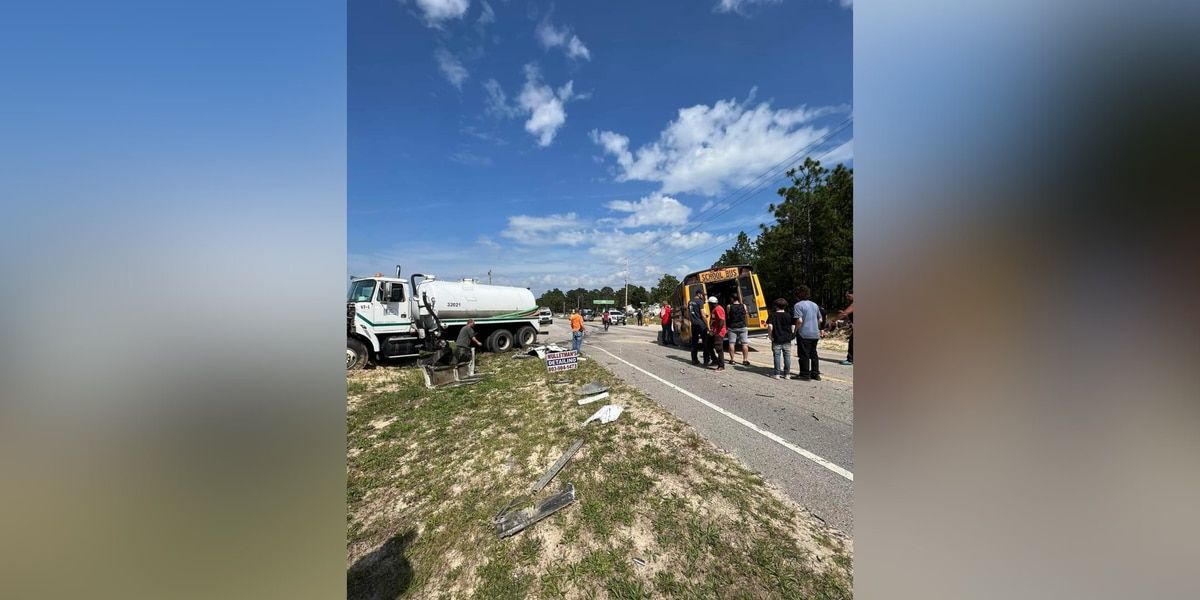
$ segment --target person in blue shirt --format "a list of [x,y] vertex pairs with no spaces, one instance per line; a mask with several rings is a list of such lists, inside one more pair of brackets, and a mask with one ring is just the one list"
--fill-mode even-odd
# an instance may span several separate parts
[[807,286],[801,285],[795,292],[796,302],[793,308],[793,314],[797,335],[798,374],[792,379],[820,381],[819,362],[817,351],[817,343],[821,336],[821,312],[819,307],[809,299],[811,292]]

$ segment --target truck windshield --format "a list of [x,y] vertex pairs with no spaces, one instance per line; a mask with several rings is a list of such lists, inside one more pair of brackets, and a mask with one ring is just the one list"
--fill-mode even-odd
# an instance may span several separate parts
[[353,283],[348,294],[348,302],[370,302],[373,296],[375,285],[375,280],[360,280]]

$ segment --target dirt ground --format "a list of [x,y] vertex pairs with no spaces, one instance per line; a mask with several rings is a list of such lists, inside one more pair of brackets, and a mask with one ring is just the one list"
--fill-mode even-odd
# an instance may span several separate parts
[[[415,367],[386,367],[351,373],[347,383],[347,577],[349,598],[635,598],[668,597],[765,598],[772,597],[851,598],[853,543],[840,532],[830,529],[729,456],[696,435],[688,426],[590,360],[574,371],[547,373],[543,361],[488,354],[480,358],[479,371],[491,374],[482,384],[427,391]],[[522,494],[580,436],[585,440],[581,449],[536,499],[542,500],[569,482],[575,485],[577,501],[513,537],[498,540],[492,518],[508,501]],[[610,386],[610,398],[584,406],[577,405],[576,387],[594,380]],[[607,402],[627,407],[615,422],[580,427],[581,422]]]

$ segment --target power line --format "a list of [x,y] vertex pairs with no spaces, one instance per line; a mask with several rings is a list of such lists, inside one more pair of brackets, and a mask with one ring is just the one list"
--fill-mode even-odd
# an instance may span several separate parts
[[[694,256],[710,250],[727,242],[722,241],[698,251],[690,252],[686,249],[670,255],[661,260],[671,261]],[[827,156],[835,149],[829,149],[817,157],[817,161]],[[748,199],[758,192],[756,191],[742,200]],[[759,186],[761,192],[761,187],[771,180],[768,180]]]

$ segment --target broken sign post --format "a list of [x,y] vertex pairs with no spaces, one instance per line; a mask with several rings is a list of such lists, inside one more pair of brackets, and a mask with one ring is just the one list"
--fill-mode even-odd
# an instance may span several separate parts
[[578,352],[574,351],[564,351],[562,352],[547,352],[545,358],[548,372],[558,372],[576,369],[578,365]]

